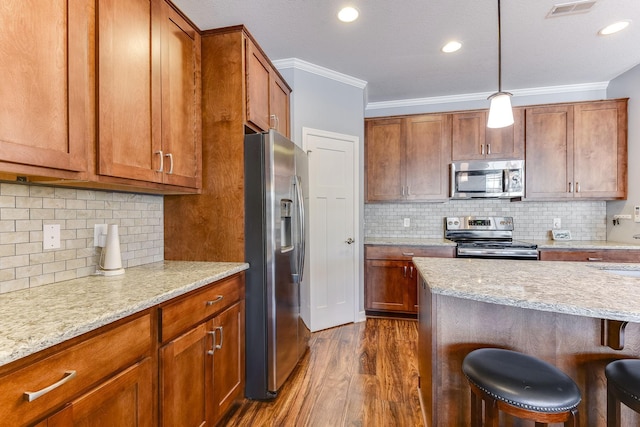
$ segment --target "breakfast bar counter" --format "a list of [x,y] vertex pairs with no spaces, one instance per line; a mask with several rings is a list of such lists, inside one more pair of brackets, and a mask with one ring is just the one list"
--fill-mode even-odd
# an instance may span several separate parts
[[[443,258],[413,258],[421,276],[419,287],[419,341],[418,345],[421,401],[427,426],[469,425],[469,389],[461,369],[463,358],[472,350],[485,347],[507,348],[535,356],[553,364],[573,378],[581,389],[582,401],[579,407],[582,426],[606,426],[606,382],[603,371],[607,363],[616,359],[640,357],[640,264],[622,264]],[[640,417],[623,409],[623,418],[631,425],[639,425]],[[506,417],[503,425],[512,425],[513,420]]]

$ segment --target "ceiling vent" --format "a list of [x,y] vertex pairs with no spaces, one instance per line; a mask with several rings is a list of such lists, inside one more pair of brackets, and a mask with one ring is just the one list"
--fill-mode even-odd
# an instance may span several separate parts
[[563,16],[582,13],[586,13],[590,11],[597,1],[594,0],[581,0],[583,1],[578,1],[567,3],[558,4],[554,5],[548,14],[546,18],[554,17]]

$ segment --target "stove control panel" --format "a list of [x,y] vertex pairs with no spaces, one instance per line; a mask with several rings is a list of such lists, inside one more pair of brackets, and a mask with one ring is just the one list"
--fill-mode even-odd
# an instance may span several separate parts
[[445,217],[445,230],[500,230],[513,231],[513,217],[495,217],[473,216],[466,216],[462,217]]

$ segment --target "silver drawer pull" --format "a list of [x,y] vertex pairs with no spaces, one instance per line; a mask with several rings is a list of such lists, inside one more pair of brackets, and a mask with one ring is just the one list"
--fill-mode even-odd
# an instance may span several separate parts
[[402,252],[402,255],[405,256],[414,256],[414,253],[412,252]]
[[217,299],[206,301],[206,306],[211,306],[219,302],[223,299],[223,295],[220,295],[215,298]]
[[588,261],[603,261],[603,258],[599,257],[588,257]]
[[29,402],[31,402],[53,390],[61,386],[76,376],[76,370],[69,370],[64,372],[66,373],[63,378],[57,382],[47,387],[35,392],[24,392],[24,399]]

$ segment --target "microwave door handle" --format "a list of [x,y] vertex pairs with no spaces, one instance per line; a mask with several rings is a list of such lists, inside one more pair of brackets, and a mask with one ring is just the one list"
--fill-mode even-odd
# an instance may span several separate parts
[[452,197],[453,198],[455,194],[455,169],[452,164],[450,167],[450,197]]
[[507,169],[503,169],[503,191],[505,192],[509,192],[510,187],[509,184],[509,170]]

